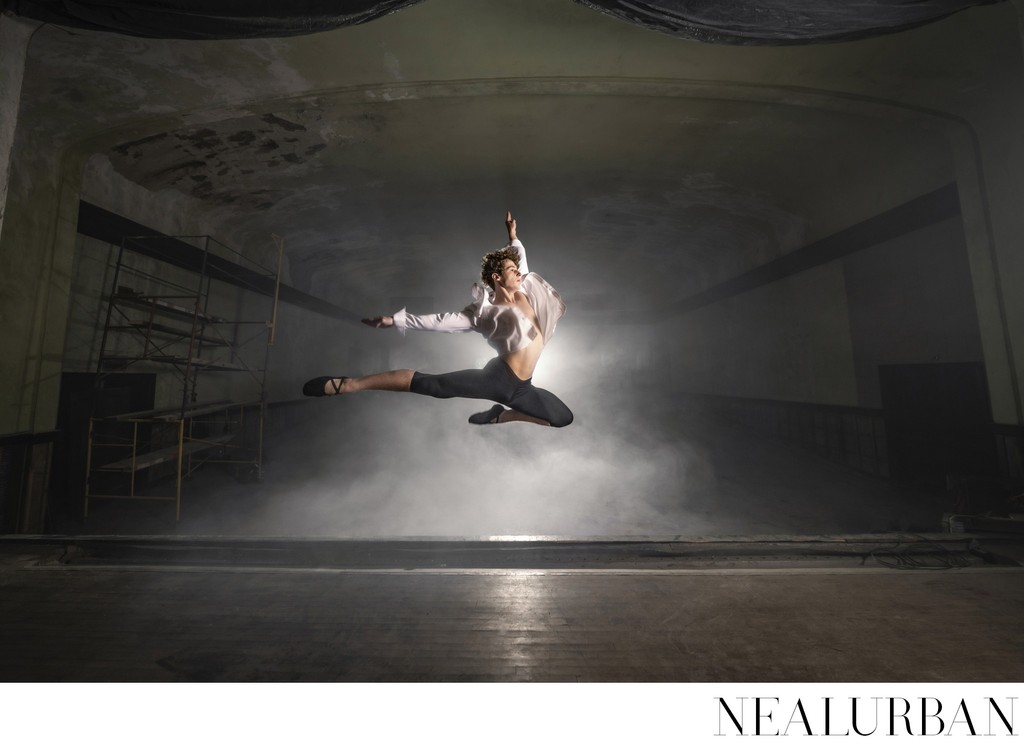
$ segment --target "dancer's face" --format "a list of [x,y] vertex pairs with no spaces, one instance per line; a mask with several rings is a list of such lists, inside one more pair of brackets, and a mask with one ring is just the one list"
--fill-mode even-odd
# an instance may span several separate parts
[[522,276],[515,262],[511,260],[505,260],[503,265],[502,272],[498,274],[495,283],[503,286],[512,290],[520,289]]

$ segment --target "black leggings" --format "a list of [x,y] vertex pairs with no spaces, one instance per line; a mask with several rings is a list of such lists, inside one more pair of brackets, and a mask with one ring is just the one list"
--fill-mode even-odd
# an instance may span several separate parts
[[550,392],[532,385],[532,380],[521,381],[502,359],[494,358],[482,369],[465,370],[437,375],[414,372],[410,387],[411,392],[438,398],[462,397],[495,401],[524,414],[547,421],[554,427],[564,427],[573,422],[573,415],[569,408],[558,398]]

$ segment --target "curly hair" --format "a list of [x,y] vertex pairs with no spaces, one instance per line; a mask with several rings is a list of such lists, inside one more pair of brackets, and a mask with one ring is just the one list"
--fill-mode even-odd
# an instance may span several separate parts
[[511,246],[507,246],[498,250],[489,253],[483,257],[481,268],[481,275],[482,279],[490,288],[494,288],[493,283],[492,274],[496,273],[500,275],[505,261],[512,260],[518,268],[520,257],[518,250]]

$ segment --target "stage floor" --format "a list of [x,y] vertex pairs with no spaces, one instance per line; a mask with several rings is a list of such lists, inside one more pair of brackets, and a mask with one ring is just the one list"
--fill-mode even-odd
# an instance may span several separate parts
[[2,539],[0,558],[0,669],[6,681],[334,681],[755,682],[787,681],[894,682],[1024,682],[1024,572],[1021,543],[1013,538],[955,537],[882,536],[712,540],[700,543],[657,540],[585,542],[533,539],[486,541],[461,539],[348,541],[171,537]]

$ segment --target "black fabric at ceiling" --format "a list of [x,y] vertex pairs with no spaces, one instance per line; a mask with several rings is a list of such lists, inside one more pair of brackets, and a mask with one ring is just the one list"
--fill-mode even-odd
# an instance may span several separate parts
[[[898,31],[933,21],[973,6],[1005,2],[1001,0],[573,0],[579,4],[641,26],[687,39],[712,43],[778,45],[844,41]],[[423,1],[417,0],[0,0],[0,8],[15,15],[63,26],[154,38],[215,39],[294,36],[364,23]]]
[[278,37],[304,35],[367,22],[417,3],[423,0],[20,0],[0,0],[0,8],[19,16],[56,25],[142,37],[199,40]]
[[682,38],[704,42],[743,45],[790,45],[854,40],[907,29],[940,19],[973,6],[998,3],[1006,0],[575,0],[575,2],[631,23]]

